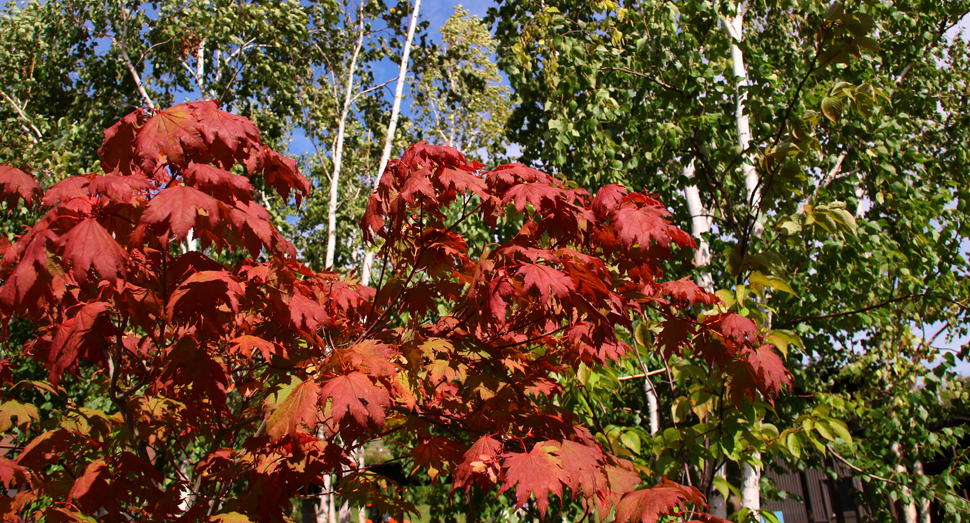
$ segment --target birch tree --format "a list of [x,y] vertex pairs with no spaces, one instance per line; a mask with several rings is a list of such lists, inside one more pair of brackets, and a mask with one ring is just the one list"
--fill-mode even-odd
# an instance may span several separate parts
[[427,142],[449,145],[463,151],[467,151],[476,159],[494,158],[505,153],[504,131],[510,108],[508,87],[503,84],[496,65],[492,60],[497,44],[483,21],[458,6],[440,30],[441,40],[430,53],[431,65],[412,81],[412,110],[424,130],[422,136]]

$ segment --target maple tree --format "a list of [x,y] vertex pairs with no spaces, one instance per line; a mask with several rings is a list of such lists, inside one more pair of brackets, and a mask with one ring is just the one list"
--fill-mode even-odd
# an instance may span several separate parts
[[[252,196],[251,178],[260,177],[284,197],[306,198],[310,187],[293,162],[263,145],[251,121],[219,110],[215,102],[191,102],[160,111],[138,109],[107,130],[101,152],[103,173],[66,178],[45,192],[24,170],[7,166],[0,170],[0,197],[48,209],[14,244],[4,243],[0,315],[30,319],[38,331],[22,350],[0,364],[4,381],[0,426],[14,452],[0,459],[0,481],[12,496],[0,498],[5,518],[58,521],[146,519],[283,521],[294,500],[331,473],[343,498],[394,512],[413,510],[384,477],[355,467],[349,453],[369,440],[405,434],[410,442],[409,462],[435,479],[450,475],[454,489],[509,491],[520,507],[533,498],[543,514],[557,498],[581,498],[589,510],[617,505],[621,521],[655,521],[659,513],[690,517],[689,504],[704,509],[699,491],[667,482],[644,491],[633,464],[606,452],[574,415],[555,401],[562,391],[554,376],[612,362],[630,349],[616,334],[646,312],[662,316],[681,341],[666,345],[667,352],[697,351],[710,362],[712,372],[730,377],[737,395],[776,394],[788,380],[787,371],[751,321],[731,312],[698,316],[690,311],[718,300],[689,281],[664,282],[660,261],[694,244],[653,197],[609,185],[594,196],[520,164],[487,171],[452,148],[417,144],[387,168],[360,224],[368,240],[383,239],[374,287],[360,286],[352,275],[310,271]],[[515,217],[521,225],[516,234],[485,245],[468,245],[455,226],[474,214],[493,226],[500,217]],[[45,363],[50,379],[12,383],[10,370],[32,358]],[[106,400],[65,397],[64,379],[89,380]],[[57,399],[55,409],[22,401],[28,391]],[[250,257],[229,266],[219,261],[219,253],[242,250]],[[191,231],[201,250],[189,250],[184,243]],[[450,206],[460,208],[457,221],[447,224]]]

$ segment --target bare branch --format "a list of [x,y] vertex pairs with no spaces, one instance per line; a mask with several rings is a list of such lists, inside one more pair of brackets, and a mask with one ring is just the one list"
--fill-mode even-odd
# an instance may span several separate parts
[[396,80],[399,77],[395,77],[382,83],[361,91],[353,96],[352,103],[356,102],[360,97],[366,94],[381,88]]
[[17,101],[10,97],[7,93],[0,89],[0,94],[13,108],[23,122],[22,127],[27,134],[31,136],[33,142],[36,143],[42,138],[42,134],[38,129],[25,114],[21,105]]
[[124,41],[127,37],[128,23],[127,9],[124,10],[125,15],[122,20],[122,24],[121,39],[116,38],[112,35],[108,34],[104,35],[111,40],[113,44],[117,47],[136,85],[136,87],[143,99],[152,110],[156,110],[156,105],[145,89],[140,75],[135,68],[130,58]]

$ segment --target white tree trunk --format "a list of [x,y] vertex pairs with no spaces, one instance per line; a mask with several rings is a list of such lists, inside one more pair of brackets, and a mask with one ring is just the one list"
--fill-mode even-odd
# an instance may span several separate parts
[[[743,8],[739,5],[737,15],[731,19],[723,18],[722,22],[731,42],[730,50],[734,75],[737,83],[736,124],[738,143],[742,156],[742,168],[745,182],[747,202],[750,215],[755,221],[752,232],[754,237],[762,237],[763,227],[758,221],[760,205],[759,176],[754,166],[750,161],[749,151],[751,136],[748,114],[746,112],[746,107],[748,79],[744,63],[743,54],[738,44],[743,38]],[[761,468],[744,462],[742,469],[741,502],[742,506],[754,510],[760,510],[760,484]],[[754,457],[760,459],[760,452],[755,451]]]
[[[378,170],[373,185],[373,190],[376,190],[389,161],[393,147],[393,142],[396,130],[407,72],[408,71],[409,57],[414,34],[417,23],[421,0],[415,0],[414,8],[410,19],[408,32],[403,50],[392,109],[392,113]],[[364,258],[362,275],[367,277],[362,279],[362,284],[369,285],[369,278],[375,255],[374,251],[367,251]]]
[[[926,497],[922,497],[917,501],[919,513],[918,516],[918,523],[931,523],[930,499]],[[918,476],[924,475],[924,469],[921,461],[917,460],[914,464],[914,474]]]
[[362,8],[358,13],[358,37],[349,67],[345,84],[346,88],[343,106],[339,117],[336,141],[332,155],[333,167],[330,183],[330,197],[328,209],[328,233],[325,266],[332,267],[334,262],[336,243],[336,215],[339,204],[339,183],[342,165],[346,123],[354,98],[354,81],[359,54],[363,44],[364,32],[364,21]]
[[648,404],[648,428],[651,435],[657,434],[659,431],[659,403],[656,388],[652,382],[650,376],[646,376],[644,386]]
[[[760,498],[760,489],[761,467],[755,466],[745,462],[742,469],[741,502],[741,506],[751,510],[756,511],[761,509]],[[762,454],[756,451],[753,455],[753,457],[760,459]]]
[[749,120],[749,116],[746,112],[746,107],[748,79],[742,52],[738,45],[743,37],[743,9],[739,5],[737,15],[731,19],[722,19],[723,25],[731,41],[730,50],[734,75],[737,83],[736,126],[738,137],[738,144],[743,155],[742,168],[745,182],[747,202],[751,214],[756,221],[752,232],[754,237],[761,237],[763,233],[763,227],[758,221],[761,198],[759,188],[759,176],[754,166],[751,162],[749,151],[751,136]]
[[[905,486],[901,488],[903,493],[910,501],[905,501],[901,499],[897,501],[898,513],[898,521],[901,523],[917,523],[917,507],[912,498],[912,490]],[[890,450],[895,455],[897,460],[896,471],[903,474],[907,474],[907,469],[902,460],[903,457],[901,445],[897,442],[891,444]]]
[[[716,488],[715,489],[712,484],[711,493],[709,500],[710,514],[723,519],[727,519],[728,515],[726,500]],[[714,473],[714,478],[719,478],[726,479],[726,463],[720,466]]]
[[[685,197],[692,220],[692,234],[697,241],[698,246],[694,253],[694,266],[699,269],[709,266],[711,259],[710,248],[705,236],[711,229],[712,220],[702,203],[698,188],[693,184],[684,189]],[[696,283],[710,293],[714,291],[713,277],[709,271],[702,271],[697,277]],[[693,179],[695,175],[695,166],[693,158],[684,168],[683,173],[686,178]]]

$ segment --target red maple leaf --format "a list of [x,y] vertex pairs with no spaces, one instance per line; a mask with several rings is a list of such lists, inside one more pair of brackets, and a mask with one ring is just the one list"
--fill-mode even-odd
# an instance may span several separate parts
[[704,290],[700,287],[687,276],[679,280],[664,282],[660,285],[664,294],[670,297],[680,305],[694,305],[698,304],[710,306],[720,301],[717,296]]
[[15,478],[19,477],[21,481],[27,482],[26,469],[12,461],[4,457],[0,456],[0,480],[5,488],[9,489],[11,484]]
[[315,424],[320,392],[320,386],[312,381],[304,381],[295,387],[275,409],[267,421],[267,433],[274,442],[283,437],[296,435],[302,425],[306,425],[312,429]]
[[220,217],[218,202],[208,195],[192,187],[184,186],[173,186],[160,191],[148,204],[141,218],[141,223],[146,224],[151,227],[154,233],[160,236],[166,235],[171,231],[176,241],[182,241],[187,237],[189,230],[207,222],[208,227],[214,227]]
[[170,398],[196,405],[197,408],[186,411],[186,416],[204,418],[211,408],[217,410],[225,408],[227,397],[227,389],[230,378],[222,358],[218,361],[209,355],[208,347],[202,346],[193,338],[188,336],[179,338],[163,360],[167,364],[152,387],[153,394],[161,393]]
[[739,345],[745,345],[752,344],[760,340],[761,336],[754,321],[736,313],[729,312],[713,315],[704,319],[703,324],[717,332],[727,339]]
[[[23,312],[36,315],[42,312],[43,304],[54,301],[56,291],[55,284],[63,291],[63,280],[58,264],[50,263],[48,245],[58,239],[54,231],[44,230],[40,231],[29,240],[24,249],[24,253],[13,270],[5,279],[0,289],[0,304],[5,310]],[[16,245],[19,247],[23,239]]]
[[225,270],[218,271],[201,271],[193,274],[180,284],[170,296],[166,309],[167,317],[172,318],[178,317],[192,319],[207,317],[214,320],[218,317],[218,310],[223,304],[235,313],[239,311],[239,297],[245,293],[239,283]]
[[310,186],[309,180],[299,173],[296,162],[273,151],[268,148],[264,147],[265,162],[263,175],[267,183],[274,188],[279,195],[285,199],[289,196],[291,190],[296,189],[295,197],[298,206],[302,203],[302,198],[309,194]]
[[18,198],[24,200],[27,207],[32,208],[33,204],[38,201],[43,193],[41,186],[35,181],[34,177],[18,169],[8,165],[0,165],[0,198],[7,202],[8,209],[12,209],[16,206]]
[[524,506],[531,496],[535,494],[537,505],[544,516],[549,505],[549,495],[554,494],[558,496],[562,496],[562,484],[560,480],[563,474],[562,462],[558,455],[560,448],[544,443],[537,443],[529,453],[506,453],[502,455],[504,466],[507,470],[505,483],[500,490],[500,494],[514,487],[518,509]]
[[367,376],[359,372],[353,372],[347,375],[331,378],[323,387],[321,394],[322,398],[332,398],[331,411],[334,421],[339,425],[356,425],[355,428],[374,427],[383,427],[385,419],[385,409],[391,406],[390,394],[384,388],[375,386]]
[[271,362],[273,354],[283,353],[282,349],[279,345],[259,337],[251,335],[244,335],[233,339],[229,342],[230,352],[242,354],[245,358],[251,358],[253,350],[258,350],[267,362]]
[[295,292],[289,301],[290,317],[293,322],[298,328],[310,332],[314,332],[321,326],[326,326],[331,324],[331,320],[324,307],[315,300],[305,296],[299,292]]
[[82,306],[73,317],[59,326],[54,336],[51,352],[48,356],[48,364],[50,371],[50,381],[56,387],[63,372],[76,366],[79,358],[83,357],[97,364],[105,364],[104,343],[114,344],[116,335],[121,332],[111,321],[108,310],[108,302],[92,302]]
[[220,168],[205,164],[191,164],[185,171],[185,184],[202,190],[208,194],[222,196],[222,200],[228,202],[233,198],[246,202],[250,200],[253,188],[249,181],[246,177],[233,174]]
[[685,508],[687,503],[693,503],[699,506],[705,506],[705,499],[698,489],[677,484],[664,477],[662,483],[652,488],[630,492],[622,497],[616,507],[616,523],[656,523],[660,516],[674,514]]
[[565,194],[563,190],[547,183],[539,182],[534,183],[522,183],[512,186],[505,194],[502,200],[503,206],[513,203],[518,212],[523,212],[527,204],[531,204],[536,211],[540,213],[546,212],[549,208],[554,207],[563,196]]
[[733,403],[739,407],[746,397],[752,400],[757,399],[758,390],[769,402],[774,403],[774,399],[784,387],[791,386],[791,377],[779,355],[775,353],[772,346],[764,345],[754,349],[746,348],[738,352],[737,357],[725,367],[725,372],[731,376],[731,395]]
[[102,170],[106,173],[116,173],[124,175],[133,175],[132,166],[136,167],[135,163],[137,159],[136,152],[133,146],[138,129],[149,118],[143,109],[138,109],[124,117],[104,132],[104,141],[99,150]]
[[476,483],[483,489],[487,488],[492,481],[483,470],[476,471],[476,463],[482,463],[483,459],[490,460],[497,458],[502,452],[503,444],[489,435],[485,435],[478,439],[465,453],[461,462],[456,469],[453,489],[463,488],[467,490]]
[[452,464],[460,459],[461,453],[456,443],[446,438],[436,436],[432,436],[422,440],[412,448],[411,454],[416,466],[425,470],[434,484],[441,473],[451,468]]
[[144,173],[154,178],[156,169],[160,162],[168,163],[184,170],[188,163],[188,157],[207,150],[201,131],[199,122],[187,104],[181,104],[155,113],[137,132],[134,143],[135,148],[138,152],[140,166]]
[[87,191],[91,194],[103,195],[115,203],[131,204],[144,197],[147,192],[154,190],[156,186],[147,178],[140,174],[126,176],[94,176],[86,186]]
[[91,182],[94,176],[77,176],[64,179],[54,185],[47,191],[42,200],[44,206],[51,207],[55,205],[59,202],[64,203],[76,198],[88,198],[89,194],[87,189]]
[[113,495],[109,480],[112,478],[112,474],[103,459],[97,459],[86,466],[83,472],[75,481],[69,492],[68,497],[75,500],[78,507],[87,512],[94,512],[105,503],[118,499]]
[[623,186],[615,184],[610,184],[600,188],[592,204],[592,208],[595,213],[602,218],[609,218],[628,192]]
[[68,262],[72,264],[74,278],[80,282],[89,282],[89,270],[93,267],[99,277],[112,280],[116,282],[124,277],[125,269],[125,264],[128,259],[128,254],[96,219],[90,218],[83,220],[75,226],[65,235],[61,239],[64,243],[63,257]]
[[[225,168],[229,168],[236,163],[251,161],[259,154],[261,146],[259,130],[253,122],[247,118],[223,111],[218,110],[218,103],[213,101],[200,101],[186,104],[192,113],[199,121],[205,123],[199,129],[206,142],[213,157]],[[250,167],[250,173],[254,170]]]
[[568,297],[575,289],[575,283],[567,275],[552,267],[538,264],[527,263],[522,265],[517,274],[524,277],[524,290],[528,290],[534,288],[538,290],[544,302],[549,303],[550,293],[560,299]]
[[666,319],[663,323],[663,327],[661,332],[658,336],[658,342],[663,348],[664,357],[668,358],[674,354],[680,355],[684,346],[688,343],[695,332],[694,324],[689,320],[676,317]]
[[622,243],[628,247],[639,245],[641,251],[647,250],[652,240],[661,246],[666,247],[671,240],[667,230],[669,226],[664,218],[671,214],[662,207],[649,205],[638,207],[634,202],[626,202],[616,211],[614,225]]
[[417,201],[415,197],[419,195],[429,199],[435,199],[436,193],[429,178],[418,175],[414,175],[408,177],[405,181],[403,186],[400,191],[400,198],[409,204],[413,204]]
[[485,179],[475,174],[474,170],[462,168],[443,168],[438,170],[436,176],[433,180],[442,186],[445,191],[453,191],[464,193],[470,191],[480,196],[485,196]]
[[599,490],[605,489],[606,485],[596,481],[602,477],[601,469],[603,454],[599,446],[594,443],[589,445],[569,440],[565,440],[561,442],[546,442],[546,444],[557,446],[563,472],[563,481],[573,492],[574,498],[581,495],[589,499]]

